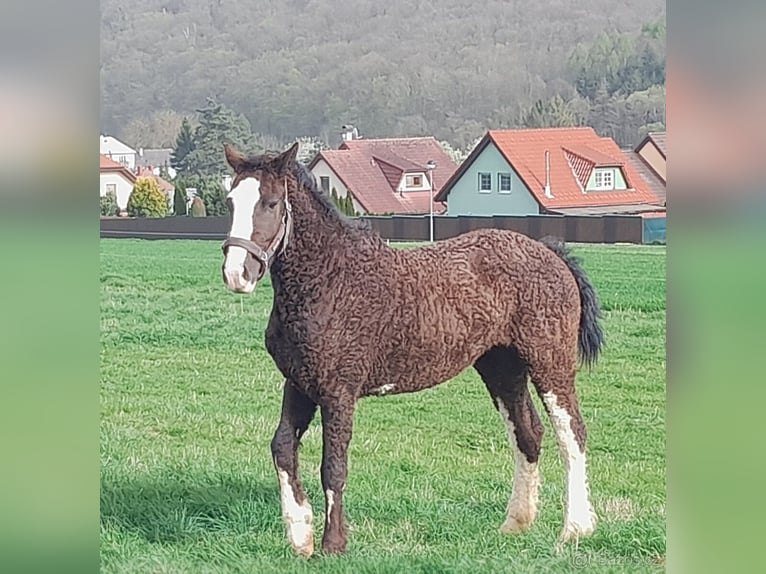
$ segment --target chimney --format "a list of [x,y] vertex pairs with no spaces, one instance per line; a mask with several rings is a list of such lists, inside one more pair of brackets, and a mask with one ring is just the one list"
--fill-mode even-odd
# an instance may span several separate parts
[[551,194],[550,181],[550,152],[546,149],[545,156],[545,184],[544,191],[545,197],[549,198],[553,198],[553,195]]
[[139,147],[139,157],[143,157],[143,147]]
[[342,125],[342,137],[343,141],[349,141],[359,139],[358,132],[357,128],[350,124],[348,125]]

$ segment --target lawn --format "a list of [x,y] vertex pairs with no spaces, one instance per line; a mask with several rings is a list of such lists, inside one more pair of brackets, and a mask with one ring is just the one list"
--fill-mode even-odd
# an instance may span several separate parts
[[[249,298],[226,292],[220,277],[221,252],[219,242],[181,241],[101,240],[101,552],[103,573],[295,572],[649,572],[665,570],[665,248],[661,246],[575,246],[605,308],[606,351],[596,368],[578,376],[578,391],[589,434],[589,472],[593,501],[601,521],[594,535],[557,553],[554,546],[563,522],[563,471],[548,418],[542,460],[541,512],[531,530],[515,538],[499,534],[510,489],[513,467],[504,427],[480,379],[472,369],[445,384],[417,394],[369,399],[360,402],[350,449],[350,472],[344,500],[350,526],[349,553],[341,558],[316,556],[307,562],[293,556],[287,544],[280,515],[278,486],[268,446],[279,417],[282,380],[262,342],[272,299],[267,278]],[[324,503],[319,478],[321,429],[318,417],[305,437],[301,452],[302,477],[315,511],[317,549],[321,535]]]

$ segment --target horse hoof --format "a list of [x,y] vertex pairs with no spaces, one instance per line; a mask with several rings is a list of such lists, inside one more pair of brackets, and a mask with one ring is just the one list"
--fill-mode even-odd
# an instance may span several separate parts
[[328,542],[322,544],[322,551],[323,555],[340,555],[346,553],[346,544],[337,542]]
[[293,549],[297,556],[304,558],[309,558],[314,554],[314,549],[313,540],[301,546],[294,546]]
[[518,520],[512,517],[508,517],[505,521],[500,527],[499,530],[501,534],[510,535],[518,534],[523,532],[529,528],[529,524]]
[[574,522],[570,522],[566,524],[561,533],[559,539],[559,544],[562,545],[575,540],[589,536],[595,531],[595,527],[596,523],[595,518],[592,514],[590,519],[582,522],[583,523]]

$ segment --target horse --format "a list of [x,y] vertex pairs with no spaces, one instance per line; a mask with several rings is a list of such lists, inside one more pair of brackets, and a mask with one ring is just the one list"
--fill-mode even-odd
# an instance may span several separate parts
[[544,429],[528,390],[530,380],[552,422],[566,475],[566,508],[560,544],[593,533],[597,520],[591,501],[586,468],[586,430],[575,390],[577,365],[594,365],[604,342],[597,294],[577,259],[561,241],[551,238],[535,239],[508,230],[481,229],[412,249],[391,248],[365,221],[344,217],[307,169],[296,160],[297,143],[285,151],[249,156],[225,143],[224,155],[235,174],[226,201],[231,213],[231,228],[222,246],[224,258],[221,269],[225,286],[234,293],[249,294],[268,271],[273,285],[273,305],[265,333],[266,348],[284,378],[281,417],[270,445],[280,490],[281,512],[290,546],[298,556],[309,557],[314,553],[313,511],[299,478],[297,453],[301,439],[319,409],[322,423],[321,483],[325,494],[325,514],[321,550],[324,555],[347,553],[347,526],[343,500],[355,408],[361,398],[417,392],[447,381],[473,365],[478,372],[507,430],[514,461],[512,488],[501,532],[511,534],[526,531],[537,516],[540,478],[538,466]]

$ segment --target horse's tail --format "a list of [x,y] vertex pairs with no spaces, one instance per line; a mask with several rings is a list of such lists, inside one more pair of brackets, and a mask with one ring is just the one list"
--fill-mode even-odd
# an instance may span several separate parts
[[571,254],[569,249],[561,240],[551,237],[544,237],[540,241],[563,260],[575,278],[580,295],[581,307],[578,342],[579,354],[582,362],[589,367],[595,363],[604,344],[604,336],[602,328],[599,322],[602,316],[601,311],[595,290],[581,266],[579,259]]

